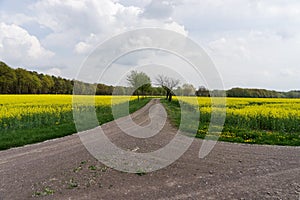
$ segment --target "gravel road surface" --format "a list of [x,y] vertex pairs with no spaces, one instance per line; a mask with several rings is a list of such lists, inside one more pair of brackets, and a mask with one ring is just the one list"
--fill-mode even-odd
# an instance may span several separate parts
[[[105,166],[94,158],[86,149],[77,133],[73,135],[40,143],[7,150],[0,152],[0,199],[10,200],[33,199],[144,199],[291,199],[300,200],[300,147],[294,147],[240,144],[218,142],[209,155],[202,159],[197,158],[203,140],[195,139],[189,149],[176,161],[170,165],[158,171],[146,173],[141,172],[137,174],[121,172]],[[173,138],[177,131],[167,120],[159,134],[146,139],[129,136],[118,127],[115,121],[106,124],[101,127],[112,142],[122,149],[139,153],[153,151],[165,146]],[[144,126],[149,122],[149,109],[154,105],[160,105],[159,100],[152,100],[149,104],[132,115],[133,120],[139,125]],[[121,118],[121,122],[127,118]]]

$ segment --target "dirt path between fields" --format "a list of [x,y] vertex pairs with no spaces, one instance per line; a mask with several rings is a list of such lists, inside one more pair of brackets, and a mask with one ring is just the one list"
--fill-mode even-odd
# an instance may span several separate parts
[[[155,172],[134,174],[121,172],[108,168],[96,160],[84,147],[78,135],[78,134],[23,147],[0,151],[0,199],[11,200],[18,199],[295,199],[300,200],[300,147],[291,147],[256,145],[238,144],[219,142],[207,157],[199,160],[198,155],[202,140],[196,139],[182,157],[169,166]],[[139,153],[157,150],[167,144],[176,135],[176,129],[167,121],[160,133],[147,139],[139,139],[126,135],[113,121],[102,126],[108,137],[112,142],[123,149]],[[158,100],[153,100],[145,107],[133,114],[133,118],[139,125],[144,126],[149,122],[149,109],[154,105],[160,104]]]

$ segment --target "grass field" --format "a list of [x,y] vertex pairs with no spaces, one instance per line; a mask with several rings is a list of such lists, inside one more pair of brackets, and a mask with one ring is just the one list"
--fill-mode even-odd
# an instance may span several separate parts
[[[287,145],[300,146],[300,99],[269,99],[247,98],[226,98],[226,118],[223,130],[219,140],[226,141],[248,143],[266,144]],[[178,99],[183,102],[191,104],[196,110],[197,106],[200,111],[200,119],[198,131],[196,137],[203,138],[206,136],[211,116],[211,102],[210,98],[197,98],[199,106],[189,97],[179,97]],[[172,121],[178,126],[180,122],[180,107],[178,100],[176,100],[171,103],[164,101]]]
[[[71,134],[77,132],[73,118],[72,95],[0,95],[0,150],[32,143],[38,142]],[[300,146],[300,99],[265,99],[243,98],[226,98],[226,118],[222,133],[218,139],[224,141],[250,143],[265,144],[290,145]],[[193,109],[199,109],[200,113],[199,125],[196,137],[203,138],[207,135],[207,132],[211,118],[211,98],[197,98],[196,102],[189,97],[181,97],[171,102],[162,101],[166,107],[169,115],[174,124],[179,127],[181,112],[179,101],[186,103]],[[112,96],[95,96],[95,108],[99,125],[114,119],[111,108]],[[130,113],[136,111],[147,103],[150,99],[142,99],[139,103],[135,97],[131,97],[129,105]],[[113,102],[114,106],[122,106],[128,102],[129,97],[116,96]],[[80,97],[83,106],[79,109],[91,109],[91,98],[86,96]],[[119,112],[117,116],[125,116],[128,112]],[[85,126],[86,129],[92,128],[95,124]]]
[[[77,132],[74,124],[72,106],[72,95],[0,95],[0,148],[1,150],[9,148],[42,141],[67,135]],[[95,109],[99,123],[99,125],[114,119],[111,108],[112,100],[112,96],[95,96]],[[137,110],[146,104],[150,99],[142,99],[139,103],[135,97],[130,97],[129,112],[131,113]],[[114,96],[113,100],[113,104],[117,106],[128,103],[129,97],[118,96]],[[92,107],[84,102],[91,102],[87,99],[94,99],[86,96],[81,96],[83,105],[86,107]],[[118,113],[118,116],[122,116],[126,115],[126,112],[122,113]],[[89,129],[93,127],[85,127]]]

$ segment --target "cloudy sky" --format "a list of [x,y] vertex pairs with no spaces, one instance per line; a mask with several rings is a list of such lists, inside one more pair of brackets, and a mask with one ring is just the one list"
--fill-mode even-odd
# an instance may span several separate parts
[[[225,88],[237,87],[260,88],[283,90],[300,89],[300,1],[295,0],[163,0],[42,0],[0,0],[0,59],[13,67],[21,67],[39,72],[57,75],[68,78],[75,78],[82,63],[95,47],[115,35],[138,28],[151,27],[157,27],[175,31],[188,37],[199,44],[203,48],[213,61],[223,80]],[[122,62],[116,63],[114,68],[122,63],[131,67],[138,64],[143,60],[143,65],[147,67],[147,53],[125,57]],[[156,58],[157,69],[161,66],[159,60],[165,58],[161,55]],[[199,82],[191,73],[191,82],[198,86]]]

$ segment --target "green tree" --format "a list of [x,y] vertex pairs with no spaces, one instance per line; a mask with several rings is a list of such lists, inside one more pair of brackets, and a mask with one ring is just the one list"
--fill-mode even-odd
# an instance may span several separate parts
[[96,95],[111,95],[113,91],[113,86],[109,86],[104,84],[97,84],[96,93]]
[[66,92],[65,83],[64,79],[60,77],[56,77],[52,76],[54,81],[54,84],[53,88],[54,92],[52,93],[59,94],[65,94]]
[[165,91],[162,87],[152,87],[150,90],[150,94],[152,95],[156,95],[161,96],[165,95],[166,92]]
[[16,76],[15,71],[4,63],[2,62],[0,62],[0,93],[3,94],[7,94],[12,93],[14,86],[14,84],[16,80]]
[[41,93],[46,94],[47,94],[52,90],[50,89],[54,86],[54,82],[51,76],[47,75],[40,75],[41,85],[42,83]]
[[115,94],[113,95],[125,95],[125,91],[124,87],[120,86],[116,86],[113,93]]
[[138,101],[139,99],[139,95],[145,95],[145,92],[150,89],[151,85],[151,81],[149,76],[143,72],[139,72],[134,70],[127,76],[127,80],[130,86],[133,87],[134,90],[138,97]]
[[30,83],[31,79],[31,76],[29,72],[23,69],[19,68],[15,70],[17,79],[16,82],[16,92],[20,94],[28,94],[29,92],[28,88],[29,88]]
[[40,92],[42,87],[42,83],[37,74],[38,73],[31,73],[30,76],[29,80],[31,80],[28,83],[28,93],[33,94],[41,93]]
[[193,85],[192,84],[188,84],[187,83],[183,84],[182,88],[182,92],[183,96],[191,96],[195,95],[195,91],[196,91]]
[[[209,97],[210,95],[210,93],[208,89],[204,86],[200,86],[196,92],[195,91],[196,96],[198,96]],[[222,91],[218,92],[221,93],[221,92]]]

